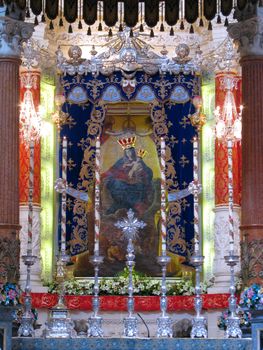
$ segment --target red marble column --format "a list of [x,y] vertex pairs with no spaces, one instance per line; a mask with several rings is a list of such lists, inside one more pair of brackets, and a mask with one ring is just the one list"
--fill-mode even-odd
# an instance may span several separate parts
[[263,20],[262,6],[257,2],[247,4],[242,11],[236,11],[235,17],[238,22],[229,25],[228,30],[229,35],[236,43],[241,58],[240,62],[242,69],[242,86],[243,102],[244,108],[242,122],[242,216],[241,220],[242,258],[242,275],[244,282],[248,285],[255,282],[263,284],[263,185],[263,108],[262,104],[263,78],[263,49],[262,42],[258,39],[262,38],[263,32],[262,24]]
[[0,239],[0,248],[2,256],[0,263],[0,278],[11,280],[17,280],[19,271],[19,259],[17,259],[17,254],[19,257],[19,244],[18,235],[20,227],[19,224],[19,190],[18,185],[19,163],[19,125],[18,121],[19,113],[19,71],[20,59],[13,57],[0,57],[0,80],[3,84],[0,93],[0,148],[1,152],[0,171]]
[[[221,143],[216,140],[215,147],[215,206],[228,205],[228,168],[227,151],[227,147],[225,143]],[[234,204],[241,205],[241,145],[242,144],[238,143],[233,146],[233,196]],[[219,106],[221,111],[223,106],[225,98],[225,92],[220,85],[220,79],[227,73],[221,72],[216,75],[215,82],[215,106]],[[241,92],[242,82],[241,78],[237,76],[237,73],[233,72],[229,74],[238,79],[237,88],[233,90],[233,94],[236,102],[237,110],[239,113],[239,107],[241,103]]]
[[243,104],[244,102],[242,137],[242,215],[241,227],[243,244],[243,254],[245,278],[249,284],[254,282],[263,283],[263,186],[263,102],[262,98],[263,88],[263,56],[244,56],[241,61],[243,82]]
[[[29,170],[29,148],[20,140],[19,155],[19,163],[20,167],[19,180],[19,195],[20,205],[27,205],[28,201],[28,192]],[[30,74],[27,70],[22,69],[20,73],[20,101],[23,101],[25,91],[26,91],[25,82],[29,73],[32,81],[32,86],[31,90],[33,97],[35,107],[37,112],[40,102],[40,70],[30,70]],[[35,206],[40,206],[41,198],[40,181],[41,173],[40,175],[41,165],[41,152],[40,141],[35,141],[34,158],[34,181],[33,202]]]

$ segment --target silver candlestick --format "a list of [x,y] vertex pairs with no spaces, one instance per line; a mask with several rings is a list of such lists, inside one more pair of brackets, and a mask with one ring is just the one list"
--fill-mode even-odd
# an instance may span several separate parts
[[236,88],[238,78],[231,75],[233,74],[227,74],[220,80],[221,90],[224,91],[225,96],[223,105],[221,111],[218,106],[215,111],[216,123],[216,136],[219,142],[222,142],[227,145],[228,173],[228,214],[229,218],[228,222],[229,228],[229,255],[225,257],[225,261],[228,266],[230,266],[230,290],[229,307],[230,315],[227,319],[226,323],[227,327],[225,334],[225,338],[231,338],[242,337],[242,332],[240,328],[240,321],[236,314],[235,282],[234,269],[239,260],[238,255],[234,255],[234,243],[235,234],[234,229],[233,208],[234,203],[233,192],[233,155],[232,153],[234,144],[241,141],[242,132],[242,115],[243,107],[241,104],[239,114],[237,110],[235,99],[233,92]]
[[157,337],[172,337],[172,322],[171,318],[167,314],[167,299],[166,294],[167,290],[166,285],[166,276],[167,264],[172,260],[168,257],[166,252],[167,248],[167,227],[166,204],[166,176],[165,172],[166,166],[166,148],[165,139],[162,137],[160,141],[160,155],[161,185],[161,203],[160,212],[161,216],[160,225],[162,249],[162,254],[156,259],[162,268],[162,282],[161,289],[160,308],[162,313],[160,317],[157,318]]
[[157,337],[161,337],[165,338],[168,337],[172,337],[172,320],[167,314],[167,298],[166,294],[167,290],[166,281],[166,271],[167,265],[170,261],[172,259],[168,256],[166,255],[162,255],[157,258],[158,263],[161,265],[162,269],[162,283],[161,290],[162,296],[161,294],[160,302],[161,316],[157,318]]
[[65,251],[60,251],[57,257],[57,264],[56,279],[59,284],[58,302],[55,308],[60,309],[65,309],[67,308],[65,304],[65,287],[64,283],[65,279],[65,268],[66,264],[70,261],[70,257],[67,255]]
[[128,297],[127,307],[128,309],[128,317],[124,318],[124,335],[128,337],[137,337],[138,332],[137,325],[138,322],[136,317],[133,315],[134,309],[133,285],[133,278],[132,273],[135,263],[134,258],[135,260],[133,241],[132,243],[132,238],[129,238],[128,241],[126,259],[127,257],[126,266],[128,267],[129,271]]
[[137,236],[138,230],[143,228],[147,225],[143,221],[139,221],[135,216],[134,218],[134,212],[130,208],[127,214],[128,219],[123,219],[122,221],[118,221],[115,226],[123,231],[124,236],[128,239],[127,252],[126,259],[127,257],[126,266],[128,267],[129,271],[128,299],[127,303],[128,313],[128,317],[124,317],[124,336],[128,337],[133,338],[137,337],[138,333],[138,326],[137,328],[138,321],[136,316],[134,316],[134,308],[133,285],[133,280],[132,273],[135,262],[134,260],[135,258],[133,241]]
[[230,266],[230,286],[229,290],[230,292],[229,303],[229,307],[230,315],[227,319],[226,323],[227,327],[226,329],[225,336],[227,338],[241,338],[242,336],[242,332],[240,328],[240,320],[236,313],[237,301],[236,302],[235,291],[236,291],[235,284],[234,268],[237,264],[239,261],[239,257],[238,255],[234,255],[233,251],[230,251],[229,255],[224,257],[227,265]]
[[34,322],[32,311],[31,284],[31,266],[33,266],[37,258],[37,256],[32,255],[32,248],[33,226],[33,205],[34,183],[34,139],[31,134],[29,145],[29,173],[28,212],[28,224],[27,231],[28,229],[27,244],[27,254],[22,256],[22,260],[27,267],[27,274],[25,290],[24,307],[24,311],[22,317],[21,324],[18,331],[18,335],[25,337],[30,337],[34,336],[33,322]]
[[[193,137],[193,181],[189,185],[189,190],[193,195],[194,222],[194,252],[191,258],[191,262],[195,269],[195,280],[195,294],[194,304],[196,315],[192,320],[191,338],[207,338],[207,329],[206,327],[207,321],[205,317],[201,315],[202,307],[202,302],[200,281],[200,277],[201,269],[203,264],[204,258],[201,253],[200,242],[200,236],[201,234],[199,224],[199,195],[202,191],[202,187],[199,181],[199,135]],[[197,127],[198,133],[200,133],[201,128],[202,124],[200,120],[201,125],[195,124]]]
[[226,264],[230,267],[230,286],[229,290],[230,292],[229,303],[229,307],[230,315],[227,319],[226,324],[227,326],[225,334],[226,338],[242,338],[242,332],[240,328],[240,320],[236,313],[235,283],[234,268],[239,261],[239,256],[234,254],[234,231],[233,208],[234,201],[233,198],[233,164],[232,153],[233,143],[233,139],[230,134],[227,142],[228,160],[228,196],[229,226],[229,255],[225,256],[225,260]]
[[43,336],[47,338],[71,338],[76,337],[77,333],[74,329],[74,324],[70,317],[69,312],[65,303],[65,287],[64,283],[65,277],[65,265],[69,262],[70,258],[64,250],[59,253],[57,263],[57,269],[56,278],[59,284],[58,301],[56,305],[50,311],[49,319],[46,323],[46,328],[44,329]]
[[25,337],[33,337],[34,335],[33,321],[34,322],[32,311],[31,312],[32,307],[31,286],[31,279],[30,281],[31,273],[31,266],[33,266],[37,258],[36,256],[32,255],[32,251],[27,250],[27,255],[23,255],[22,258],[24,263],[27,267],[27,276],[25,289],[24,306],[24,310],[21,321],[21,324],[18,330],[18,336]]
[[206,328],[207,321],[205,317],[201,315],[202,307],[202,300],[201,293],[200,278],[201,268],[203,264],[204,258],[203,256],[195,252],[192,256],[191,258],[191,262],[192,264],[195,268],[196,273],[195,292],[196,293],[194,301],[194,305],[196,313],[196,316],[192,319],[192,323],[191,338],[207,338],[207,326]]
[[102,317],[98,315],[100,305],[99,294],[99,267],[102,263],[103,261],[103,257],[99,256],[99,252],[95,252],[94,256],[90,256],[90,262],[93,264],[94,268],[94,285],[93,292],[94,294],[92,300],[93,312],[93,316],[89,317],[88,322],[89,326],[88,331],[88,336],[91,337],[101,337],[103,336],[102,323]]
[[100,207],[100,187],[101,183],[100,176],[101,162],[100,141],[98,136],[96,140],[95,165],[95,187],[94,210],[94,214],[95,218],[94,223],[94,256],[90,256],[90,261],[94,267],[94,285],[92,302],[93,308],[93,315],[88,320],[89,327],[88,330],[88,337],[103,337],[102,322],[102,317],[98,315],[100,303],[99,296],[99,266],[103,261],[103,257],[99,255],[99,248],[100,226],[101,222],[100,215],[101,208]]

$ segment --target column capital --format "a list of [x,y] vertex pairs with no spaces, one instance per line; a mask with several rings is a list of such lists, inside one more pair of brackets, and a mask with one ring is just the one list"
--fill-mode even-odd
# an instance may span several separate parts
[[4,16],[0,18],[0,57],[10,57],[19,58],[20,56],[21,42],[28,40],[31,36],[34,30],[34,25],[30,23],[26,23],[22,21],[15,20],[8,17]]
[[263,56],[263,7],[259,7],[257,4],[253,4],[249,3],[243,11],[235,10],[235,17],[238,21],[238,23],[230,24],[228,27],[228,31],[229,35],[238,45],[238,50],[240,54],[241,58],[248,56]]

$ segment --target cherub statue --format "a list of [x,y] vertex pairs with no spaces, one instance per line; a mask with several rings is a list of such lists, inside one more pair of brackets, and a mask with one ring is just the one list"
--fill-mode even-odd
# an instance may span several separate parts
[[191,60],[191,58],[189,56],[190,50],[187,44],[182,43],[178,45],[175,50],[177,56],[173,58],[173,61],[178,64],[185,64]]
[[86,60],[82,58],[81,59],[82,53],[82,51],[80,47],[76,45],[72,46],[71,46],[68,51],[68,54],[70,58],[67,62],[68,63],[75,65],[77,65]]
[[122,49],[120,55],[120,61],[119,65],[121,70],[128,71],[135,71],[142,67],[141,66],[137,61],[137,54],[135,49],[131,47],[126,47]]

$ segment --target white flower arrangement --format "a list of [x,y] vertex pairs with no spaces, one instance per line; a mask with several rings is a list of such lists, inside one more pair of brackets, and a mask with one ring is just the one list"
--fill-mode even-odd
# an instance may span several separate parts
[[[154,279],[150,277],[142,277],[135,273],[134,272],[133,279],[134,295],[138,295],[142,296],[153,295],[157,296],[161,295],[161,279]],[[124,275],[112,278],[102,278],[100,281],[100,295],[128,295],[128,276]],[[67,295],[93,295],[93,280],[79,280],[73,279],[65,281],[65,290]],[[194,295],[195,291],[193,283],[191,280],[182,280],[178,281],[167,283],[167,295]],[[49,293],[57,293],[57,284],[52,282],[49,286]],[[208,284],[205,282],[201,284],[201,289],[203,294],[207,293]]]

